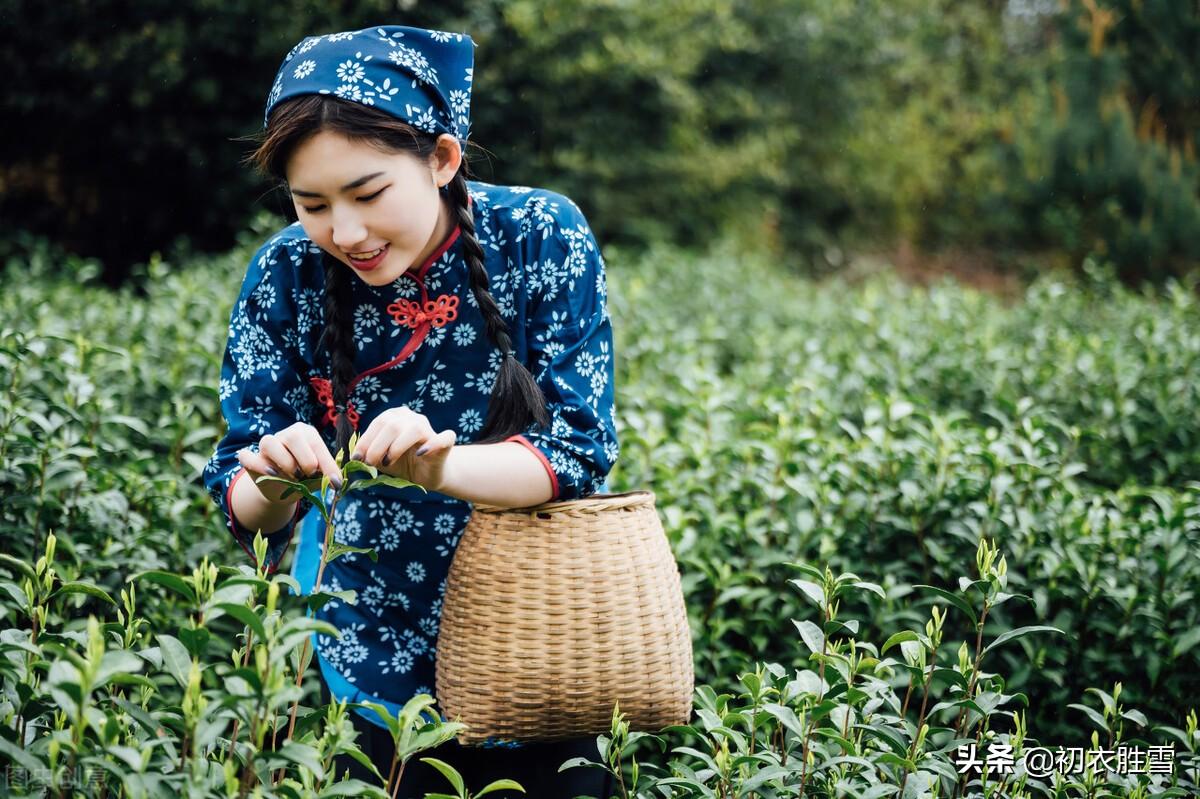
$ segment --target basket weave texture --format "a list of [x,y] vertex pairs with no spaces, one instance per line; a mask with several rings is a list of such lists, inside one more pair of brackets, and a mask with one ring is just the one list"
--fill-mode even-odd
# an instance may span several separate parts
[[436,650],[436,690],[444,716],[469,725],[458,737],[461,744],[477,744],[493,737],[521,741],[552,740],[608,733],[616,702],[632,730],[657,731],[668,725],[689,722],[694,681],[691,641],[679,573],[649,491],[589,496],[515,511],[476,505],[454,555],[447,582]]

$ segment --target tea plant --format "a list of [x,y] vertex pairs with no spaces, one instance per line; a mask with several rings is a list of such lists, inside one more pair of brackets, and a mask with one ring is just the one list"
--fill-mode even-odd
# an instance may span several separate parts
[[[300,592],[291,576],[266,574],[263,567],[219,568],[205,560],[189,575],[156,570],[135,576],[121,593],[115,621],[67,620],[66,598],[81,594],[116,604],[101,588],[83,581],[63,581],[55,568],[56,535],[49,535],[45,553],[33,567],[5,555],[0,566],[20,582],[0,580],[2,616],[18,615],[0,634],[0,755],[13,766],[3,774],[8,793],[146,797],[178,795],[226,797],[395,796],[399,772],[385,780],[354,743],[356,735],[344,702],[310,710],[297,720],[296,711],[304,692],[299,681],[307,667],[306,646],[314,633],[337,635],[335,627],[300,612],[299,598],[289,603],[283,589]],[[433,698],[419,694],[394,718],[383,707],[374,707],[398,739],[397,757],[403,760],[452,738],[462,726],[423,716]],[[137,606],[139,584],[163,586],[181,597],[190,611],[176,633],[152,632]],[[331,766],[337,756],[351,756],[379,778],[388,790],[353,779],[337,780]],[[267,543],[260,534],[253,543],[258,564],[266,564]],[[305,598],[306,611],[329,596],[318,591]]]
[[[935,602],[922,629],[895,632],[880,647],[859,638],[859,621],[843,617],[842,604],[858,594],[882,594],[882,588],[848,572],[839,575],[804,564],[789,564],[800,576],[790,581],[817,611],[817,620],[794,621],[811,667],[790,673],[780,663],[760,664],[738,677],[742,690],[735,696],[702,684],[696,691],[695,721],[654,735],[631,733],[618,707],[614,712],[610,736],[599,737],[600,760],[575,759],[563,766],[601,768],[615,775],[620,799],[659,797],[886,797],[1186,797],[1200,791],[1200,741],[1195,708],[1189,712],[1185,728],[1149,728],[1144,714],[1119,704],[1120,684],[1110,693],[1091,689],[1104,705],[1102,713],[1080,706],[1101,729],[1091,734],[1090,749],[1115,755],[1119,748],[1148,745],[1140,733],[1151,734],[1160,746],[1169,735],[1178,741],[1169,773],[1120,774],[1115,768],[1083,767],[1044,773],[1027,765],[1028,753],[1051,745],[1086,746],[1080,730],[1072,740],[1040,743],[1027,724],[1025,708],[1031,701],[1000,674],[984,668],[989,654],[1028,636],[1062,635],[1062,631],[1046,625],[1007,630],[988,640],[983,633],[989,609],[1021,597],[1007,593],[1007,564],[994,545],[980,541],[974,578],[962,577],[957,590],[920,586]],[[945,606],[971,619],[977,635],[954,646],[945,640]],[[665,748],[668,739],[680,740],[664,766],[638,763],[635,750],[640,739]]]
[[[881,273],[822,283],[796,280],[775,266],[727,249],[700,256],[663,248],[635,259],[611,252],[609,300],[617,339],[621,456],[610,479],[611,489],[652,488],[682,571],[700,684],[732,686],[763,661],[803,672],[815,665],[779,632],[781,618],[804,618],[807,594],[789,591],[795,561],[827,563],[834,573],[880,573],[878,593],[844,592],[836,621],[854,608],[857,641],[886,641],[898,628],[919,632],[932,618],[911,603],[919,585],[952,586],[984,537],[1006,552],[1009,592],[1034,598],[991,605],[984,640],[1024,627],[1054,626],[1067,635],[1025,635],[985,655],[980,667],[1001,673],[1031,698],[1024,724],[1049,741],[1067,742],[1101,700],[1089,687],[1122,685],[1119,701],[1183,744],[1180,703],[1200,694],[1200,440],[1200,341],[1194,280],[1136,293],[1095,268],[1078,281],[1047,274],[1015,298],[996,297],[946,282],[920,289]],[[18,565],[0,567],[16,590],[0,589],[0,629],[28,644],[38,606],[37,639],[61,635],[84,658],[89,614],[105,629],[117,608],[105,598],[132,592],[127,576],[140,573],[137,638],[121,646],[108,634],[105,651],[163,648],[157,635],[171,635],[198,663],[206,714],[220,695],[217,665],[237,650],[238,666],[253,670],[256,633],[239,619],[159,582],[152,603],[144,598],[153,572],[195,580],[195,569],[244,559],[198,477],[222,428],[216,387],[229,307],[254,244],[268,232],[266,220],[226,257],[150,262],[143,291],[102,289],[83,273],[8,264],[0,318],[0,549],[31,570],[55,532],[57,582],[87,584],[101,591],[25,597]],[[299,635],[286,672],[293,691],[273,729],[281,742],[296,704],[295,736],[306,735],[315,685],[295,682],[304,640]],[[148,707],[173,707],[182,734],[184,684],[144,658],[140,673],[168,695]],[[943,641],[973,641],[979,634],[971,617],[941,598]],[[47,715],[12,712],[0,734],[9,743],[47,732]],[[644,776],[655,764],[652,738],[629,743]],[[291,619],[307,610],[285,582],[276,610]],[[5,701],[39,712],[24,688]],[[907,709],[914,725],[923,693],[916,687]],[[248,740],[248,717],[223,733]],[[207,729],[194,705],[192,741]],[[265,608],[266,589],[255,583],[257,615]],[[222,567],[217,580],[256,573]],[[41,648],[35,662],[63,658]],[[48,664],[29,678],[45,682]],[[927,713],[944,698],[934,690]]]

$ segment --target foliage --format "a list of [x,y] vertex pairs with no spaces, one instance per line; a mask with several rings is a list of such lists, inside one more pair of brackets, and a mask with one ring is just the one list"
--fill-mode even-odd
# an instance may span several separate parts
[[1124,278],[1160,278],[1194,267],[1200,242],[1200,167],[1195,156],[1200,139],[1200,114],[1194,100],[1200,64],[1193,42],[1200,29],[1200,10],[1194,5],[1162,0],[1072,0],[1056,20],[1060,41],[1050,68],[1052,95],[1044,96],[1044,110],[1029,128],[1026,141],[1015,143],[1016,160],[1026,165],[1010,175],[1012,205],[1040,239],[1071,254],[1077,263],[1090,254],[1117,264]]
[[[305,694],[294,675],[302,675],[308,663],[301,651],[316,633],[337,635],[332,626],[299,613],[298,586],[292,578],[246,567],[218,568],[205,558],[189,575],[157,570],[130,576],[113,621],[102,621],[90,613],[84,622],[70,600],[78,594],[115,606],[113,598],[91,582],[64,578],[55,566],[56,536],[48,535],[45,552],[33,566],[7,556],[0,565],[13,579],[0,579],[5,598],[0,609],[8,624],[0,636],[0,753],[15,766],[4,773],[6,793],[103,796],[118,785],[122,795],[137,797],[199,796],[326,797],[350,795],[388,797],[384,789],[355,780],[337,780],[332,768],[335,756],[351,756],[379,775],[357,747],[346,702],[310,709],[280,737],[288,718],[286,710]],[[398,734],[417,735],[426,749],[451,738],[460,727],[420,715],[433,699],[424,694],[413,698],[398,719],[377,708]],[[138,586],[158,586],[181,597],[184,614],[173,627],[153,626],[138,610]],[[266,561],[266,541],[259,535],[253,544],[260,564]]]
[[[702,257],[661,248],[635,260],[610,251],[610,301],[617,337],[621,456],[610,485],[654,490],[683,575],[701,683],[717,697],[743,675],[768,668],[776,702],[811,720],[822,695],[797,692],[820,662],[780,634],[782,619],[808,620],[855,657],[880,658],[862,644],[924,629],[937,603],[946,641],[978,636],[972,616],[925,584],[951,594],[984,538],[1006,552],[1004,592],[1033,598],[993,603],[980,630],[988,643],[1024,627],[1054,627],[1067,633],[1020,636],[986,654],[976,688],[1026,696],[1024,734],[1050,744],[1083,745],[1081,723],[1114,734],[1195,745],[1180,706],[1199,694],[1200,475],[1195,438],[1200,363],[1194,286],[1169,282],[1161,289],[1132,292],[1099,267],[1075,281],[1044,277],[1013,304],[947,283],[921,291],[881,274],[858,283],[794,281],[777,265],[724,248]],[[289,704],[300,703],[295,740],[328,755],[329,708],[317,711],[312,684],[295,685],[304,643],[302,602],[279,593],[274,616],[266,612],[271,582],[242,567],[211,569],[245,560],[198,480],[221,425],[215,388],[228,308],[261,229],[226,257],[149,264],[144,295],[98,287],[93,265],[40,255],[8,272],[0,312],[0,550],[16,560],[0,559],[0,625],[8,642],[0,739],[15,743],[19,708],[38,723],[34,757],[63,771],[71,754],[144,782],[141,764],[102,754],[111,715],[120,747],[165,739],[148,750],[154,778],[175,791],[189,779],[222,780],[230,756],[210,741],[235,738],[236,777],[284,768],[290,780],[318,779],[251,736],[253,710],[231,707],[225,691],[258,692],[222,676],[259,665],[240,636],[279,637],[262,673],[261,719],[286,730]],[[838,634],[805,610],[813,594],[794,591],[795,562],[827,564],[832,573],[880,574],[879,589],[844,589],[833,622],[857,625]],[[98,680],[64,714],[48,676],[94,670],[110,654],[157,689],[144,707],[158,726],[147,729],[117,698],[140,707],[142,683]],[[701,698],[692,747],[714,759],[722,737],[700,712],[752,714],[753,700]],[[31,598],[23,586],[54,531],[56,579]],[[847,756],[840,742],[813,731],[814,777],[854,764],[816,759]],[[673,762],[703,773],[703,759],[685,752],[668,760],[640,753],[641,774],[664,778]],[[1106,697],[1146,716],[1123,732],[1093,688],[1118,684]],[[179,640],[183,658],[161,663],[138,653],[162,646],[162,634]],[[915,739],[916,705],[892,721],[907,749]],[[184,711],[193,658],[200,678]],[[616,751],[654,745],[628,735]],[[230,580],[239,597],[210,600]],[[88,637],[87,616],[95,617],[101,644]],[[963,697],[934,693],[929,706]]]
[[[859,638],[859,621],[843,616],[839,606],[855,594],[882,594],[884,589],[851,573],[838,574],[805,564],[788,564],[801,576],[790,581],[816,610],[818,620],[793,620],[811,667],[790,672],[778,663],[760,664],[739,676],[739,694],[718,693],[707,684],[696,689],[695,722],[668,728],[660,735],[632,732],[617,709],[609,736],[599,738],[600,762],[579,758],[563,766],[602,768],[616,775],[620,799],[635,797],[924,797],[929,796],[1000,797],[1190,796],[1200,787],[1200,736],[1194,709],[1187,718],[1187,729],[1163,728],[1149,731],[1144,714],[1121,703],[1121,683],[1110,692],[1090,689],[1102,701],[1102,711],[1080,705],[1097,728],[1090,733],[1091,749],[1107,751],[1108,768],[1081,761],[1078,768],[1042,768],[1030,755],[1051,750],[1055,743],[1037,739],[1025,721],[1029,697],[1013,688],[1003,675],[981,667],[988,653],[1030,636],[1045,638],[1063,632],[1052,627],[1025,627],[1006,631],[985,644],[983,632],[988,610],[1012,600],[1029,600],[1006,592],[1006,560],[984,540],[976,555],[974,579],[960,576],[958,591],[918,585],[972,620],[974,636],[956,647],[944,638],[945,611],[936,603],[922,628],[897,631],[880,646]],[[1174,751],[1168,774],[1120,774],[1114,765],[1118,750],[1149,752],[1148,740],[1170,740]],[[668,738],[683,740],[671,749],[669,769],[636,761],[636,743],[644,739],[665,747]]]

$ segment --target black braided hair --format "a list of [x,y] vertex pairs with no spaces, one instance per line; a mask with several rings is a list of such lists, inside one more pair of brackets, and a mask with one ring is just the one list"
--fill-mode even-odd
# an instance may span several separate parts
[[499,441],[524,430],[535,422],[544,427],[550,425],[545,399],[531,373],[515,356],[508,327],[490,291],[489,277],[484,266],[484,252],[476,236],[473,215],[468,202],[469,194],[467,184],[468,165],[465,156],[460,167],[448,186],[448,194],[457,214],[463,253],[469,269],[469,283],[485,322],[488,338],[502,353],[498,374],[490,397],[486,421],[478,439],[481,444]]
[[343,310],[351,307],[351,276],[347,274],[346,267],[328,253],[322,253],[325,279],[324,301],[323,308],[326,321],[318,347],[327,346],[330,354],[332,396],[335,409],[336,452],[344,452],[347,459],[351,453],[347,451],[353,428],[346,412],[349,403],[348,386],[357,374],[354,365],[354,344],[351,324],[346,324]]
[[[260,136],[258,149],[246,159],[262,171],[279,179],[286,191],[286,164],[297,145],[321,131],[334,132],[355,141],[364,141],[392,153],[405,153],[426,162],[436,150],[437,137],[413,127],[383,111],[327,95],[307,95],[286,101],[274,107],[266,131]],[[522,432],[535,422],[544,427],[550,424],[545,399],[528,369],[515,356],[508,327],[490,291],[483,250],[476,237],[467,184],[469,169],[465,153],[460,168],[445,190],[457,218],[464,254],[469,270],[469,283],[484,320],[488,338],[503,356],[489,402],[487,417],[477,443],[492,443]],[[346,451],[353,429],[347,415],[349,385],[355,376],[351,312],[351,276],[342,262],[324,252],[325,293],[323,306],[325,322],[317,350],[327,347],[331,363],[331,383],[336,419],[336,451]]]

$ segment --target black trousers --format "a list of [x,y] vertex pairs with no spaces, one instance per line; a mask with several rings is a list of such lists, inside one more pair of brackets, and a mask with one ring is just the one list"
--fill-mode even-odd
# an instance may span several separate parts
[[[558,768],[564,761],[577,757],[585,757],[594,762],[600,760],[594,737],[555,742],[530,742],[519,748],[484,748],[463,746],[453,739],[433,749],[418,753],[407,763],[399,787],[398,799],[422,799],[430,792],[454,793],[449,781],[433,767],[419,760],[423,757],[434,757],[453,766],[463,777],[467,790],[474,794],[494,780],[507,778],[517,781],[526,790],[524,795],[514,791],[501,791],[487,795],[499,799],[575,799],[579,797],[609,799],[612,788],[612,775],[595,768],[575,768],[559,773]],[[386,780],[394,752],[394,747],[389,732],[351,711],[350,716],[359,735],[356,742]],[[350,776],[377,785],[377,780],[359,763],[346,755],[335,760],[336,773],[339,777],[349,770]],[[321,680],[321,695],[324,705],[332,701],[327,685]]]

